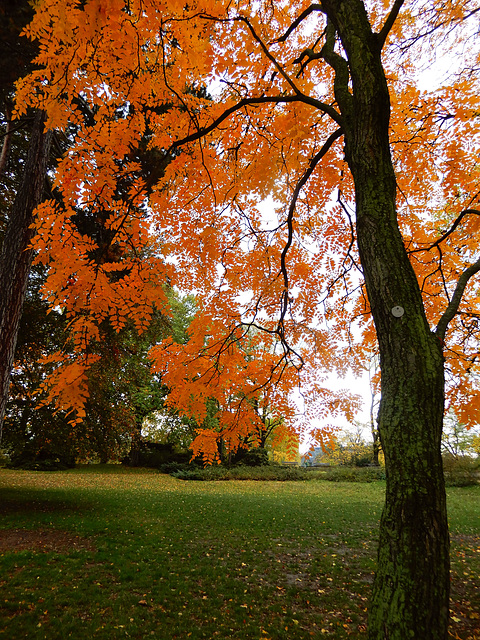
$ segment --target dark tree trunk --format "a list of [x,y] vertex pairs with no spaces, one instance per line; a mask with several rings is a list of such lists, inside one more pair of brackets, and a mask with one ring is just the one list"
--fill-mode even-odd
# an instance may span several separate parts
[[10,379],[19,325],[33,253],[28,247],[35,231],[32,227],[34,220],[33,212],[42,199],[51,137],[51,132],[44,133],[44,116],[42,112],[37,112],[32,127],[30,145],[25,165],[22,181],[10,213],[0,253],[0,420],[0,441],[6,404],[8,398]]
[[443,358],[441,344],[428,325],[416,277],[409,261],[397,223],[396,210],[396,183],[390,152],[388,129],[390,112],[389,94],[381,60],[381,45],[378,37],[372,33],[363,4],[360,0],[326,0],[322,5],[340,38],[348,59],[348,64],[332,49],[325,49],[325,59],[334,67],[336,74],[336,95],[343,121],[346,158],[354,179],[356,194],[356,230],[361,261],[379,345],[382,395],[379,413],[379,432],[385,457],[387,481],[386,501],[381,521],[378,563],[369,615],[368,634],[370,640],[444,640],[447,636],[449,608],[449,542],[444,481],[440,448],[444,402]]
[[6,123],[6,131],[4,135],[2,149],[0,153],[0,175],[5,171],[7,164],[10,151],[12,132],[12,109],[10,104],[6,98],[4,101],[4,108]]

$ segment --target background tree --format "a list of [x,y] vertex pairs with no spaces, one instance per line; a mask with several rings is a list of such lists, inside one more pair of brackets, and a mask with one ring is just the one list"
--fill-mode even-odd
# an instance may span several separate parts
[[373,464],[378,464],[378,457],[375,461],[371,444],[365,441],[363,434],[363,425],[357,423],[355,430],[347,429],[339,431],[335,436],[335,445],[333,449],[327,453],[326,458],[334,464],[338,464],[348,466],[364,467]]
[[449,412],[445,415],[444,428],[442,436],[442,449],[445,454],[449,454],[456,458],[460,456],[470,456],[474,457],[480,454],[478,446],[480,431],[479,426],[468,429],[460,423],[454,413]]
[[43,363],[46,355],[56,352],[65,339],[66,322],[62,314],[57,310],[50,310],[47,303],[41,299],[39,290],[45,278],[40,268],[34,268],[30,273],[28,286],[18,333],[14,364],[12,371],[9,398],[6,408],[2,446],[8,453],[13,464],[22,466],[57,461],[59,465],[69,466],[74,462],[76,455],[76,439],[63,412],[55,412],[51,406],[44,405],[40,407],[41,395],[38,390],[41,384],[51,371],[51,366]]
[[15,82],[32,68],[32,61],[37,49],[20,33],[33,14],[32,6],[24,0],[17,3],[10,0],[1,8],[0,91],[0,101],[5,129],[0,160],[0,174],[6,174],[6,186],[18,186],[13,200],[9,202],[8,197],[4,202],[9,204],[8,211],[4,210],[1,215],[5,225],[0,253],[0,289],[2,293],[0,300],[0,439],[3,424],[18,331],[33,253],[30,242],[34,234],[34,210],[45,196],[47,172],[52,134],[44,131],[45,117],[41,109],[30,114],[28,151],[19,173],[8,168],[14,130],[12,122],[12,104]]
[[69,423],[65,412],[57,411],[41,391],[42,383],[56,365],[48,358],[60,349],[68,352],[69,336],[67,320],[61,309],[51,310],[40,294],[44,279],[44,269],[35,267],[30,274],[29,285],[20,326],[13,370],[9,401],[7,405],[3,446],[9,451],[13,464],[22,466],[59,459],[60,463],[70,464],[76,460],[98,459],[102,462],[121,459],[129,453],[134,456],[140,445],[142,427],[146,416],[163,409],[168,390],[159,378],[150,371],[149,351],[153,344],[171,334],[183,340],[192,308],[190,298],[185,304],[173,292],[169,294],[175,314],[171,320],[156,312],[147,330],[140,335],[130,324],[117,333],[107,324],[101,327],[101,341],[90,345],[91,352],[99,358],[88,371],[87,380],[88,397],[85,404],[85,419],[73,427]]
[[[49,126],[61,128],[78,122],[78,134],[55,176],[63,197],[62,210],[45,204],[35,245],[50,262],[49,289],[73,315],[79,351],[97,337],[98,321],[110,317],[118,328],[130,316],[140,330],[147,325],[157,278],[195,292],[202,304],[187,345],[164,344],[153,353],[183,412],[201,417],[205,398],[233,399],[220,416],[232,440],[240,443],[258,417],[240,392],[242,379],[257,380],[250,393],[275,387],[281,413],[287,417],[292,387],[309,375],[322,409],[337,409],[342,399],[324,391],[314,371],[356,369],[378,339],[382,395],[378,423],[387,472],[386,503],[381,522],[378,564],[369,619],[370,639],[447,638],[449,586],[448,528],[440,446],[446,375],[448,393],[473,420],[478,413],[476,321],[479,302],[468,283],[478,272],[478,80],[476,74],[479,53],[468,29],[478,9],[473,2],[395,1],[391,5],[353,0],[324,0],[320,3],[207,2],[162,4],[151,0],[92,0],[79,5],[73,0],[42,0],[30,31],[43,45],[37,62],[46,66],[18,87],[17,114],[29,103],[48,111]],[[111,213],[105,222],[124,251],[123,266],[130,276],[114,283],[88,260],[99,244],[74,230],[71,220],[80,198],[94,211]],[[426,94],[418,89],[418,59],[447,36],[461,58],[458,70],[445,85]],[[153,185],[132,164],[122,163],[149,126],[149,146],[175,156]],[[241,343],[251,329],[262,327],[272,357],[244,368]],[[201,430],[195,440],[210,461],[215,456],[218,431]],[[94,115],[92,122],[80,123],[76,99],[81,93]],[[129,174],[128,198],[114,198],[117,175]],[[60,294],[72,270],[78,281],[75,300]],[[158,231],[156,248],[140,263],[133,258],[152,242],[151,229]],[[81,388],[67,397],[81,418]],[[214,86],[213,100],[184,87]],[[268,217],[259,204],[268,197],[273,205]],[[134,214],[147,199],[150,208],[143,218]],[[352,339],[352,325],[361,331],[361,344]],[[194,382],[199,403],[191,402]],[[86,360],[74,365],[85,371]]]

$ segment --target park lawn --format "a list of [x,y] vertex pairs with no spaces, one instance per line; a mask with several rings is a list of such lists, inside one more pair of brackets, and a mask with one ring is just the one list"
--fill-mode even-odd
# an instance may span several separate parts
[[[128,469],[117,465],[94,465],[63,472],[36,472],[0,470],[0,639],[81,639],[154,638],[160,640],[180,639],[297,640],[311,638],[365,638],[366,611],[375,565],[376,536],[385,483],[334,483],[318,480],[294,482],[187,482],[149,470]],[[480,640],[480,486],[449,489],[449,508],[452,537],[452,638]]]

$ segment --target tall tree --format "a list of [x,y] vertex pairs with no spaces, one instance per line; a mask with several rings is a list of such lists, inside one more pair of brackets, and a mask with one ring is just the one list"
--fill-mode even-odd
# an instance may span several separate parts
[[0,253],[0,289],[2,293],[0,305],[0,436],[10,384],[10,376],[13,363],[17,336],[33,253],[30,243],[34,235],[34,214],[36,206],[42,201],[52,132],[44,132],[45,117],[42,111],[38,111],[34,119],[30,140],[30,145],[24,169],[23,178],[9,216]]
[[[34,209],[43,199],[52,133],[44,131],[45,115],[40,109],[32,118],[28,151],[15,198],[8,211],[1,214],[6,221],[0,253],[0,289],[2,293],[0,300],[0,439],[10,383],[10,378],[21,315],[33,253],[30,243],[34,233]],[[13,98],[14,82],[32,67],[31,62],[36,50],[26,39],[19,36],[21,31],[32,15],[32,8],[27,1],[15,2],[8,1],[1,9],[0,84],[0,101],[6,126],[0,158],[0,174],[6,171],[12,136],[12,111],[11,102]]]
[[[341,399],[325,393],[315,376],[318,370],[356,369],[378,339],[382,396],[379,414],[379,430],[387,468],[386,501],[381,523],[378,565],[369,617],[369,638],[440,640],[447,637],[449,586],[449,543],[440,448],[445,387],[452,401],[463,402],[472,421],[480,410],[476,385],[478,300],[468,283],[480,270],[476,237],[479,223],[478,120],[478,43],[472,37],[471,19],[479,10],[474,1],[396,0],[392,3],[355,0],[323,0],[319,2],[160,2],[152,0],[41,0],[29,33],[42,44],[38,63],[45,66],[18,89],[17,114],[29,103],[48,111],[49,126],[62,127],[79,120],[75,97],[81,94],[92,107],[93,120],[80,126],[75,142],[56,174],[66,206],[60,211],[46,205],[36,245],[53,265],[49,285],[56,300],[74,271],[80,288],[63,303],[78,314],[79,348],[95,337],[95,318],[132,316],[140,327],[148,315],[149,286],[160,275],[199,296],[204,317],[197,317],[186,346],[167,344],[156,348],[157,366],[177,389],[177,403],[193,414],[202,410],[192,402],[191,383],[204,397],[237,399],[226,416],[232,434],[241,435],[258,417],[240,390],[242,379],[256,380],[249,393],[274,388],[286,408],[291,387],[305,375],[325,409],[338,407]],[[143,247],[156,229],[159,244],[139,265],[124,251],[130,279],[115,287],[88,258],[93,245],[71,227],[71,215],[80,200],[111,212],[107,222],[123,248]],[[155,183],[139,175],[129,181],[129,200],[116,201],[112,175],[148,126],[150,147],[176,156]],[[418,88],[419,58],[446,40],[460,63],[444,85],[427,93]],[[272,357],[243,368],[241,344],[252,328],[262,328]],[[210,457],[217,434],[204,429],[198,440]],[[133,211],[148,197],[148,215],[140,221]],[[212,100],[184,88],[211,86]],[[260,203],[269,198],[272,206],[268,217]],[[135,161],[120,171],[135,173]],[[55,256],[61,242],[67,250]],[[352,325],[362,334],[357,342]]]

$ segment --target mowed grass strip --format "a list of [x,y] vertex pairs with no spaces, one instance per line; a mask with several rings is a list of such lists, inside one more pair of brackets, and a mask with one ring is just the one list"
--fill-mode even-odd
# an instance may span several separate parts
[[[197,639],[204,638],[267,640],[319,638],[365,638],[366,609],[375,567],[376,537],[385,483],[356,484],[319,481],[289,482],[186,482],[150,471],[94,465],[65,472],[48,473],[0,470],[0,565],[0,638],[16,639],[115,638]],[[478,640],[480,545],[480,487],[449,489],[451,521],[454,600],[452,607],[452,636],[467,640]]]

